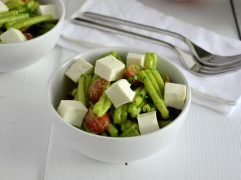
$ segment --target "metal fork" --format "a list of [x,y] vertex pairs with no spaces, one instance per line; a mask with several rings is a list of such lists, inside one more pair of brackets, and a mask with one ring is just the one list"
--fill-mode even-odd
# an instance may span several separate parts
[[[158,32],[163,32],[168,35],[171,34],[172,36],[182,40],[190,47],[189,41],[185,41],[186,39],[185,37],[179,34],[175,33],[169,31],[156,28],[155,27],[153,31],[153,27],[140,24],[107,16],[102,15],[89,12],[84,12],[82,17],[76,17],[71,21],[77,24],[86,26],[97,29],[120,34],[131,37],[137,38],[143,40],[147,40],[153,43],[159,44],[171,49],[180,57],[182,62],[186,67],[189,71],[197,75],[215,75],[229,72],[237,70],[241,67],[241,63],[237,62],[236,61],[232,63],[227,65],[228,64],[224,62],[218,65],[214,65],[208,60],[202,60],[196,52],[194,48],[191,54],[186,53],[176,46],[161,40],[141,34],[130,31],[117,27],[116,23],[123,25],[132,26],[151,31]],[[110,23],[115,23],[114,25]],[[224,60],[219,60],[222,61]]]
[[200,63],[210,66],[224,66],[237,63],[237,62],[241,62],[241,53],[240,55],[230,56],[223,56],[215,55],[207,51],[200,47],[184,36],[175,32],[170,31],[142,24],[121,19],[114,17],[104,15],[86,11],[83,14],[84,17],[90,18],[103,21],[117,24],[121,24],[137,28],[139,28],[150,31],[158,33],[160,33],[177,38],[182,41],[187,45],[194,56],[196,56]]

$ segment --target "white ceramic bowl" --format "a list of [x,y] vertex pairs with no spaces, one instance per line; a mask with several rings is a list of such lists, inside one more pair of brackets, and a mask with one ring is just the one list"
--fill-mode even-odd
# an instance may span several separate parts
[[65,13],[65,9],[64,4],[62,0],[40,0],[41,3],[48,4],[56,4],[58,7],[59,16],[59,20],[58,22],[51,30],[44,34],[34,39],[23,42],[11,44],[0,44],[0,72],[9,72],[21,69],[28,66],[33,64],[39,60],[45,55],[55,46],[60,35],[64,19]]
[[158,59],[158,67],[159,71],[169,76],[175,82],[187,85],[187,96],[184,108],[176,119],[168,125],[158,131],[149,134],[138,136],[121,138],[107,137],[96,135],[80,130],[64,122],[55,110],[57,108],[61,99],[63,99],[72,88],[73,84],[64,74],[75,58],[81,57],[93,63],[101,55],[112,50],[118,51],[121,55],[125,55],[129,52],[144,53],[143,51],[127,48],[104,48],[90,51],[79,55],[69,60],[57,69],[50,78],[48,85],[48,99],[50,107],[51,115],[53,115],[53,127],[56,132],[61,135],[61,138],[66,140],[66,145],[71,146],[83,154],[94,159],[104,161],[106,162],[119,163],[134,161],[142,159],[152,155],[163,149],[168,144],[176,137],[186,118],[189,109],[191,98],[190,89],[187,80],[179,69],[175,65],[168,61]]

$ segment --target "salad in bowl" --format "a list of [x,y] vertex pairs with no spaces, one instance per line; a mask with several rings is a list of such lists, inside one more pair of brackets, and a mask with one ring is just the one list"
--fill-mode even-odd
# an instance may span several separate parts
[[172,63],[160,57],[154,52],[150,52],[128,48],[106,48],[102,49],[98,49],[83,53],[69,60],[54,72],[50,79],[48,89],[48,95],[50,102],[50,106],[54,114],[53,128],[67,140],[67,143],[76,148],[82,153],[94,159],[110,162],[126,162],[138,160],[149,156],[161,150],[175,138],[182,126],[189,108],[191,99],[190,89],[187,80],[180,70]]

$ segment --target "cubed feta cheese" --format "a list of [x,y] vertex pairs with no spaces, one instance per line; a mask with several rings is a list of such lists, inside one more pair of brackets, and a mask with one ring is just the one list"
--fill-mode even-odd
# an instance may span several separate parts
[[57,111],[61,117],[62,117],[64,121],[74,126],[81,127],[82,122],[84,118],[84,117],[88,110],[80,101],[68,100],[61,100],[61,101],[57,110]]
[[164,100],[166,104],[166,106],[172,107],[178,109],[182,109],[184,105],[186,97],[186,85],[179,84],[173,83],[167,83],[169,82],[165,83],[164,98]]
[[9,8],[3,3],[5,2],[0,1],[0,14],[1,12],[5,12],[9,11]]
[[143,67],[144,67],[145,55],[142,54],[128,53],[127,57],[127,61],[126,62],[127,66],[131,64],[135,64],[140,66]]
[[133,99],[135,95],[135,92],[130,88],[131,84],[125,79],[121,79],[111,85],[105,92],[115,107],[116,108],[122,105],[127,103],[132,102]]
[[77,83],[81,75],[84,74],[91,72],[93,69],[93,65],[83,59],[79,58],[81,59],[76,60],[65,73],[65,75],[69,77],[70,79],[76,83]]
[[154,111],[150,112],[141,114],[140,113],[137,117],[139,128],[141,134],[145,134],[153,132],[159,130],[158,120],[157,119],[156,115],[156,111]]
[[125,64],[111,55],[110,55],[96,61],[95,69],[95,73],[104,79],[108,81],[114,81],[122,78],[125,68]]
[[57,6],[52,4],[47,4],[49,5],[40,5],[38,9],[38,12],[42,15],[52,15],[53,19],[57,20],[59,18],[58,14],[58,10]]
[[12,28],[8,30],[7,31],[0,35],[0,38],[2,42],[7,44],[8,43],[15,43],[22,42],[27,40],[23,33],[20,30]]

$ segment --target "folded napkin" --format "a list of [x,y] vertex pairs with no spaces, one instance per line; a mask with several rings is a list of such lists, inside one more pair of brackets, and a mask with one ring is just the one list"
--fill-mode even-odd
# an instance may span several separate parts
[[[60,46],[80,52],[92,48],[108,46],[129,46],[150,51],[155,51],[159,55],[177,64],[188,78],[192,91],[192,102],[199,104],[206,107],[226,114],[231,112],[239,103],[241,92],[241,83],[239,83],[241,76],[241,70],[231,73],[217,76],[199,77],[186,70],[174,52],[162,46],[111,33],[104,32],[73,24],[70,21],[66,20],[62,37],[58,43]],[[237,40],[229,39],[208,30],[185,23],[175,18],[166,15],[150,7],[144,5],[141,1],[135,0],[130,1],[122,0],[109,0],[101,1],[89,0],[72,16],[77,16],[85,11],[89,11],[116,17],[149,25],[177,32],[191,39],[197,44],[211,52],[221,55],[231,55],[241,53],[241,42]],[[154,34],[150,32],[139,31],[144,34],[159,38],[163,40],[174,44],[182,48],[187,50],[187,47],[183,43],[176,39],[167,36]]]

